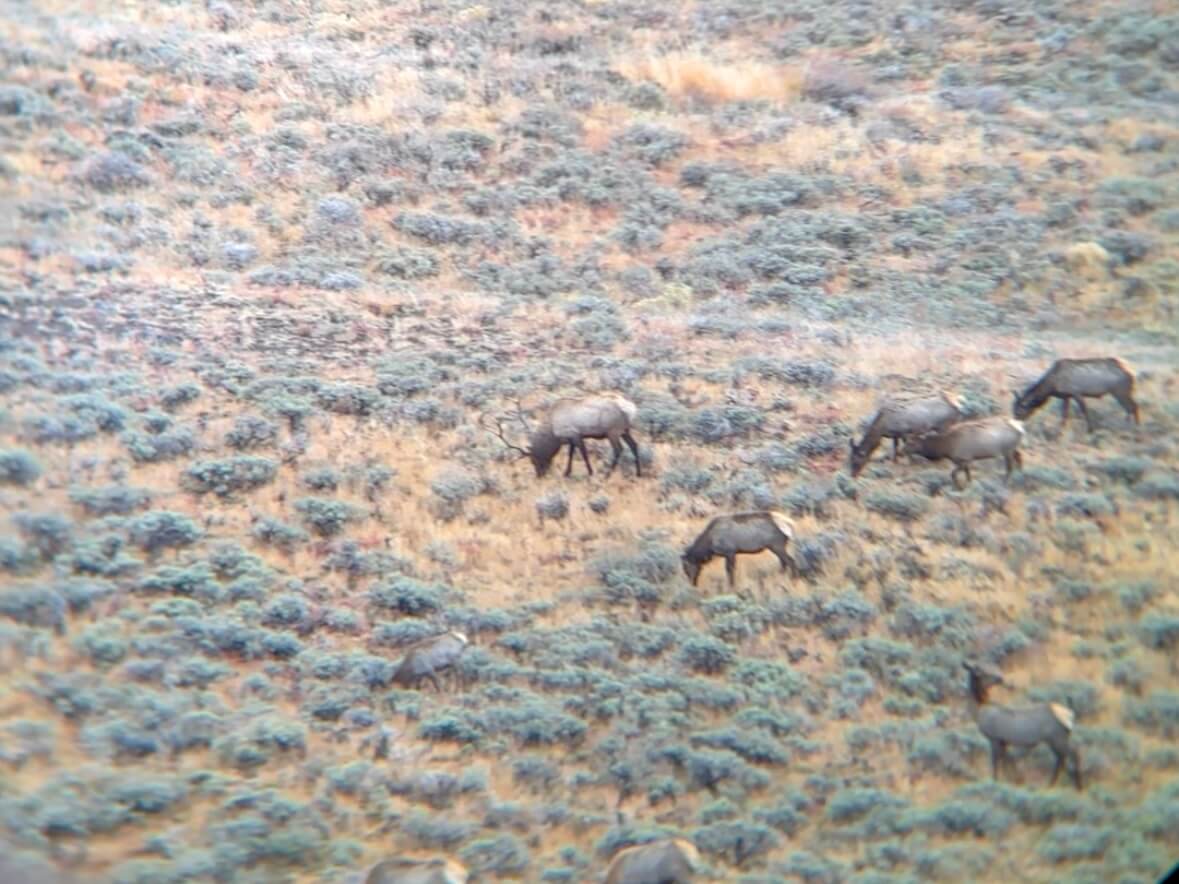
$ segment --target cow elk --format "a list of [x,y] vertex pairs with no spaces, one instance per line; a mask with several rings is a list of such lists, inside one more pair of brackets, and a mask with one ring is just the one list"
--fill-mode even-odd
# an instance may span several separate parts
[[414,688],[424,679],[429,679],[437,691],[442,691],[437,675],[455,666],[469,642],[467,636],[460,632],[452,631],[419,641],[409,647],[401,663],[393,675],[393,683],[405,688]]
[[696,586],[702,567],[716,556],[724,557],[728,582],[731,588],[735,581],[736,555],[758,553],[768,549],[779,559],[783,572],[788,566],[797,574],[797,566],[787,551],[787,545],[793,538],[793,525],[782,513],[758,511],[719,516],[711,520],[704,530],[682,554],[682,567],[691,585]]
[[971,480],[970,464],[974,461],[1003,456],[1006,468],[1005,479],[1010,477],[1014,467],[1022,468],[1022,453],[1018,450],[1026,434],[1022,424],[1015,420],[998,417],[990,417],[956,424],[943,431],[912,437],[906,441],[906,453],[919,455],[930,460],[950,459],[954,464],[950,479],[957,488],[966,487],[958,482],[959,475],[964,473],[967,485]]
[[879,408],[859,443],[849,439],[850,451],[850,472],[853,477],[858,476],[870,459],[882,440],[889,437],[893,443],[893,462],[898,459],[900,441],[906,437],[944,430],[964,417],[959,400],[945,392],[941,394],[888,402]]
[[1049,785],[1054,785],[1067,761],[1071,763],[1074,784],[1079,791],[1082,787],[1079,750],[1069,744],[1075,721],[1074,711],[1058,703],[1043,703],[1028,707],[1011,708],[989,702],[989,691],[993,686],[1005,684],[1001,675],[989,669],[965,660],[963,664],[968,673],[969,703],[970,711],[980,730],[991,744],[992,778],[997,780],[1001,762],[1005,759],[1008,746],[1030,748],[1042,742],[1047,743],[1055,756],[1056,763]]
[[695,846],[686,840],[677,838],[661,840],[624,848],[615,854],[608,869],[605,884],[691,884],[699,861],[699,854]]
[[[575,452],[579,450],[589,474],[593,474],[585,439],[607,439],[613,448],[613,458],[605,475],[610,475],[619,462],[623,452],[622,443],[626,443],[634,456],[637,476],[641,476],[641,464],[638,446],[632,434],[638,407],[626,398],[616,395],[600,395],[577,400],[567,399],[558,401],[540,424],[531,432],[527,449],[511,444],[505,436],[502,419],[497,419],[494,430],[482,420],[483,426],[495,435],[510,449],[531,460],[538,477],[544,477],[563,446],[568,446],[568,463],[564,474],[567,478],[572,471]],[[517,418],[528,427],[517,402]]]
[[469,877],[468,870],[456,861],[437,859],[426,861],[396,858],[381,861],[371,869],[365,879],[365,884],[467,884]]
[[1133,396],[1135,375],[1128,365],[1119,358],[1058,359],[1045,374],[1022,393],[1016,393],[1013,408],[1014,417],[1023,421],[1052,398],[1061,399],[1062,427],[1068,422],[1070,403],[1075,401],[1086,421],[1088,431],[1092,433],[1093,425],[1084,399],[1112,395],[1135,423],[1139,424],[1139,408]]

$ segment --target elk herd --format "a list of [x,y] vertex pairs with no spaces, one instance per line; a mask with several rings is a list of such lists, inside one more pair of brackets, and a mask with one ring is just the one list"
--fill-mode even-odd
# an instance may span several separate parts
[[[849,473],[859,476],[883,440],[891,440],[894,463],[904,454],[934,461],[947,460],[953,465],[950,480],[959,489],[972,480],[971,465],[980,460],[1003,458],[1006,478],[1022,465],[1021,447],[1026,437],[1023,422],[1052,398],[1061,400],[1062,428],[1068,419],[1070,404],[1076,403],[1091,433],[1093,426],[1085,400],[1112,395],[1136,424],[1140,413],[1133,395],[1135,378],[1130,368],[1118,358],[1058,359],[1044,375],[1015,398],[1012,418],[997,415],[967,420],[961,401],[946,392],[891,401],[879,408],[859,441],[850,441]],[[563,447],[569,450],[564,476],[571,474],[575,457],[579,452],[589,474],[593,472],[585,440],[608,440],[614,453],[606,476],[619,464],[625,442],[634,457],[636,476],[642,476],[639,448],[632,432],[639,412],[635,404],[617,394],[559,401],[534,429],[530,427],[518,402],[514,418],[526,429],[527,448],[508,441],[504,417],[479,423],[519,456],[530,460],[538,477],[544,477]],[[1004,683],[1001,674],[976,662],[966,661],[968,709],[991,749],[992,775],[996,780],[1009,747],[1028,748],[1045,742],[1057,759],[1050,786],[1068,764],[1076,789],[1082,787],[1079,751],[1070,743],[1075,717],[1071,709],[1051,702],[1017,709],[990,702],[989,690]],[[694,587],[704,566],[716,557],[724,559],[728,585],[734,586],[736,556],[771,551],[784,571],[798,569],[787,548],[794,538],[793,524],[781,512],[761,511],[716,515],[680,556],[684,574]],[[695,846],[681,839],[667,839],[623,848],[616,853],[606,873],[606,884],[686,884],[694,879],[699,858]],[[454,669],[469,640],[460,632],[450,632],[424,640],[409,648],[393,679],[399,686],[412,687],[427,679],[439,690],[438,674]],[[467,871],[452,861],[392,860],[382,861],[369,872],[365,884],[465,884]]]

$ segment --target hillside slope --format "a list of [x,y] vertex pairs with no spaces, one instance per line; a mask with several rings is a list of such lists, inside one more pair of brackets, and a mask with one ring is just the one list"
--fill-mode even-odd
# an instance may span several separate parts
[[[1179,17],[1169,3],[880,2],[361,2],[0,2],[0,842],[11,867],[112,882],[355,882],[383,856],[456,856],[484,881],[598,881],[613,851],[663,832],[693,840],[712,880],[745,882],[1154,881],[1179,857],[1178,397],[1179,331]],[[1001,461],[979,463],[966,490],[953,488],[948,464],[891,460],[887,443],[856,480],[847,473],[848,446],[887,395],[953,390],[971,415],[1010,414],[1012,397],[1062,356],[1119,355],[1136,369],[1141,425],[1104,397],[1062,428],[1054,405],[1028,417],[1023,470],[1004,483]],[[1047,786],[1053,755],[1041,745],[989,782],[989,748],[966,712],[964,658],[987,660],[1006,674],[1002,702],[1061,701],[1075,712],[1086,790]],[[642,477],[629,458],[607,479],[609,445],[591,442],[594,476],[561,456],[543,479],[479,423],[496,416],[515,445],[559,397],[615,390],[636,402]],[[741,557],[732,591],[718,559],[689,587],[678,556],[715,514],[780,509],[795,522],[798,576],[782,575],[773,556]],[[391,677],[407,645],[447,628],[472,639],[447,690],[396,688]]]

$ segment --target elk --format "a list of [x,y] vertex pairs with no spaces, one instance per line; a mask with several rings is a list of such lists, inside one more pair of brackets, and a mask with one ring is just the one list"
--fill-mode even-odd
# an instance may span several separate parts
[[1022,393],[1016,393],[1012,412],[1015,418],[1023,420],[1042,407],[1049,398],[1061,399],[1061,429],[1068,422],[1070,403],[1075,401],[1086,421],[1088,431],[1093,432],[1093,425],[1084,398],[1099,398],[1108,394],[1113,396],[1136,424],[1140,423],[1138,406],[1133,396],[1135,375],[1131,368],[1119,358],[1086,358],[1082,359],[1057,359],[1043,376]]
[[465,867],[453,860],[436,859],[425,861],[397,858],[383,860],[376,864],[369,872],[365,879],[365,884],[466,884],[469,879],[469,873]]
[[605,884],[691,884],[700,856],[695,846],[687,840],[675,838],[661,840],[624,848],[615,854],[608,869]]
[[1079,750],[1069,744],[1076,716],[1071,709],[1056,703],[1044,703],[1017,709],[991,703],[988,698],[990,687],[1006,684],[1000,674],[965,660],[963,664],[968,673],[969,704],[970,711],[980,730],[991,745],[992,779],[998,780],[999,764],[1005,759],[1007,746],[1032,747],[1045,741],[1054,753],[1056,762],[1049,786],[1054,785],[1067,761],[1071,762],[1074,785],[1081,791],[1082,785]]
[[[559,400],[551,409],[544,421],[531,433],[527,449],[511,444],[505,436],[502,419],[498,419],[494,431],[481,418],[484,428],[496,436],[510,449],[531,460],[538,478],[545,476],[561,448],[568,444],[568,461],[564,476],[571,475],[575,451],[580,451],[589,475],[593,472],[585,443],[586,439],[608,439],[613,449],[613,458],[606,473],[608,477],[617,465],[623,453],[622,442],[626,442],[634,456],[637,476],[641,476],[641,464],[638,446],[631,432],[638,411],[634,403],[618,395],[600,395],[577,400],[569,399]],[[517,418],[527,426],[517,401]]]
[[704,530],[682,554],[682,567],[690,583],[695,587],[703,566],[717,556],[725,557],[727,579],[730,587],[734,586],[736,557],[739,554],[750,554],[769,549],[780,560],[782,572],[789,566],[793,573],[797,574],[797,566],[787,551],[787,545],[793,538],[793,525],[782,513],[758,511],[719,516],[711,520]]
[[410,646],[392,678],[393,683],[406,688],[414,688],[424,679],[429,679],[437,691],[442,691],[437,677],[437,673],[453,668],[469,643],[466,635],[461,632],[451,631],[419,641]]
[[1026,433],[1022,424],[1015,420],[998,417],[989,418],[955,424],[945,430],[909,438],[906,442],[906,453],[917,454],[929,460],[950,459],[955,465],[951,473],[951,480],[957,488],[966,487],[958,482],[959,473],[965,475],[967,485],[971,481],[970,462],[1002,456],[1006,466],[1005,478],[1010,478],[1014,466],[1022,467],[1022,453],[1018,450]]
[[938,395],[888,402],[879,408],[859,443],[849,439],[850,451],[850,472],[853,477],[858,476],[884,437],[893,440],[893,461],[898,461],[900,440],[909,436],[944,430],[962,419],[963,415],[960,400],[943,391]]

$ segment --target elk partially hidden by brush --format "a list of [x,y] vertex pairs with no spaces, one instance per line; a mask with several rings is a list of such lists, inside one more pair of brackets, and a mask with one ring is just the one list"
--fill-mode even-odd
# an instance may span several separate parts
[[1084,399],[1112,395],[1136,424],[1140,423],[1138,406],[1133,396],[1135,376],[1130,367],[1119,358],[1099,358],[1069,359],[1058,359],[1045,374],[1022,393],[1016,393],[1013,412],[1015,418],[1023,420],[1041,407],[1051,398],[1061,399],[1062,427],[1068,422],[1070,402],[1076,402],[1086,421],[1088,431],[1092,433],[1093,425]]
[[725,558],[727,579],[730,586],[734,586],[736,555],[758,553],[768,549],[779,559],[782,572],[789,566],[793,573],[797,573],[797,566],[787,551],[787,546],[794,534],[792,523],[780,512],[758,511],[719,516],[710,521],[704,530],[682,554],[682,567],[691,585],[696,586],[702,567],[717,556]]
[[371,869],[365,879],[365,884],[467,884],[469,877],[467,869],[456,861],[439,859],[425,861],[408,859],[394,858],[381,861]]
[[[561,400],[553,406],[547,415],[531,433],[527,448],[510,444],[505,435],[502,418],[496,420],[496,428],[492,429],[481,419],[483,426],[495,435],[510,449],[531,460],[538,477],[544,477],[562,447],[568,445],[568,461],[564,476],[571,475],[575,453],[579,450],[589,474],[593,474],[585,439],[607,439],[613,448],[613,458],[605,475],[610,476],[623,454],[622,442],[626,443],[634,456],[637,476],[642,476],[639,450],[632,431],[638,410],[633,402],[619,395],[600,395],[577,400]],[[527,423],[518,402],[516,415],[527,430]]]
[[410,646],[392,678],[393,683],[406,688],[415,688],[424,679],[429,679],[437,691],[441,691],[438,673],[453,669],[469,643],[465,634],[453,631],[419,641]]
[[907,437],[946,429],[963,418],[960,401],[946,392],[936,395],[887,402],[879,408],[859,443],[849,439],[850,451],[850,472],[853,477],[858,476],[884,438],[892,439],[893,444],[893,461],[898,461],[900,441]]
[[694,877],[700,854],[691,842],[679,838],[662,840],[624,848],[616,853],[609,866],[605,884],[690,884]]
[[963,664],[968,673],[970,711],[980,730],[990,743],[993,779],[998,779],[999,768],[1009,746],[1029,748],[1042,742],[1046,743],[1055,755],[1056,763],[1049,785],[1054,785],[1067,762],[1071,762],[1074,785],[1079,791],[1082,787],[1079,750],[1069,744],[1076,719],[1073,711],[1058,703],[1044,703],[1022,708],[1011,708],[989,702],[989,691],[992,686],[1006,684],[1000,674],[965,660]]
[[1005,479],[1010,477],[1014,467],[1022,468],[1022,455],[1019,449],[1025,435],[1024,427],[1016,420],[998,417],[988,418],[956,424],[943,431],[912,437],[906,440],[906,453],[919,455],[930,460],[950,459],[954,464],[950,479],[958,489],[965,486],[958,483],[958,476],[964,473],[967,485],[972,479],[970,465],[973,461],[999,457],[1003,457],[1006,468]]

